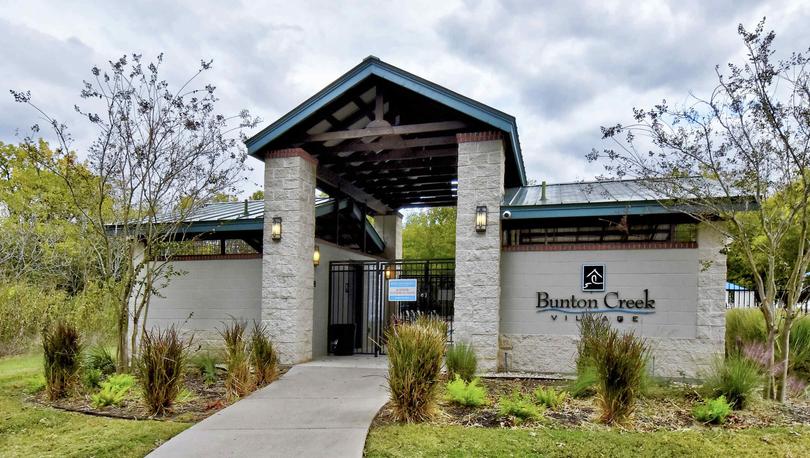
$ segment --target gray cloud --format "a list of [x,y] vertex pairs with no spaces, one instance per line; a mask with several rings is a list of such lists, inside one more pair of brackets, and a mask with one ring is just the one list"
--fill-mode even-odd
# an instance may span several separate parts
[[[562,1],[538,2],[532,0],[416,2],[408,4],[322,1],[304,2],[216,2],[208,0],[166,2],[136,0],[103,6],[88,0],[57,7],[43,0],[33,0],[0,9],[0,141],[16,141],[15,129],[25,129],[38,118],[29,110],[13,102],[5,90],[30,88],[43,108],[70,122],[79,146],[88,142],[92,135],[71,111],[91,64],[102,64],[125,53],[139,52],[148,58],[165,51],[165,77],[177,84],[194,72],[201,59],[214,59],[214,68],[205,79],[217,85],[223,113],[233,113],[244,107],[272,122],[370,54],[516,116],[529,176],[554,181],[588,178],[601,172],[584,161],[584,154],[601,144],[598,126],[628,120],[633,106],[648,106],[664,98],[681,102],[691,91],[705,95],[714,85],[713,65],[741,58],[741,47],[735,31],[738,21],[753,26],[765,14],[770,28],[777,30],[777,46],[788,51],[800,50],[809,44],[805,23],[810,22],[810,1],[708,1],[692,0],[644,2]],[[261,182],[261,163],[252,161],[257,170],[250,174],[246,190],[251,191]]]

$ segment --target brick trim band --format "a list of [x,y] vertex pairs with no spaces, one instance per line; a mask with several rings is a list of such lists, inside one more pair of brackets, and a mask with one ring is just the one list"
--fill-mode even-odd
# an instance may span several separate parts
[[[262,253],[244,253],[242,254],[206,255],[177,255],[172,257],[170,261],[198,261],[221,260],[233,260],[256,259],[262,259]],[[166,260],[163,258],[159,260]]]
[[312,156],[308,152],[301,148],[288,148],[284,149],[269,151],[265,156],[266,159],[282,158],[295,157],[300,157],[305,160],[313,164],[317,165],[318,161]]
[[601,250],[624,250],[647,249],[697,249],[699,245],[695,242],[632,242],[630,243],[611,243],[579,244],[529,245],[507,246],[502,246],[502,251],[507,252],[549,251],[578,251]]
[[502,132],[498,131],[489,131],[485,132],[463,133],[456,134],[457,143],[481,142],[490,141],[501,140],[503,137]]

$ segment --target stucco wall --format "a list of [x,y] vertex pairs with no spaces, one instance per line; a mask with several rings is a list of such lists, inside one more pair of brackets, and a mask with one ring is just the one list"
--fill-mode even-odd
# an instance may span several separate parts
[[353,251],[338,247],[330,243],[316,239],[315,243],[320,247],[320,264],[315,270],[315,285],[313,311],[313,328],[312,351],[313,357],[323,356],[327,354],[328,309],[329,305],[329,262],[334,261],[359,260],[376,260],[376,258]]
[[155,327],[166,328],[172,324],[186,331],[194,332],[196,341],[203,343],[210,343],[218,340],[216,329],[232,317],[250,322],[260,319],[261,288],[261,259],[182,261],[176,261],[172,264],[175,270],[185,272],[184,275],[173,277],[168,285],[159,292],[162,297],[152,297],[147,322],[148,330]]
[[[725,256],[721,253],[722,241],[710,228],[700,227],[699,248],[685,249],[661,249],[503,252],[501,261],[502,287],[501,291],[500,342],[501,369],[559,374],[573,372],[578,336],[577,315],[538,309],[538,292],[544,291],[554,298],[597,299],[601,307],[606,293],[617,292],[621,298],[632,299],[643,298],[645,289],[649,290],[649,298],[655,300],[655,312],[651,314],[606,313],[613,325],[619,329],[633,332],[648,339],[654,352],[650,369],[657,375],[671,377],[699,377],[715,353],[723,351]],[[606,292],[582,292],[580,283],[581,269],[584,263],[603,263],[606,267]]]

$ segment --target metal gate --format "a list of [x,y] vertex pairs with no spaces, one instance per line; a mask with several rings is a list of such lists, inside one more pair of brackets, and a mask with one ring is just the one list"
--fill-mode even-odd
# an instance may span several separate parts
[[[381,355],[385,353],[385,332],[394,319],[407,321],[419,313],[434,315],[446,321],[448,328],[448,342],[452,343],[455,281],[455,264],[452,260],[338,261],[330,261],[329,301],[328,352],[335,354],[355,353]],[[412,302],[396,302],[388,300],[388,284],[390,279],[416,279],[417,289],[417,300]]]

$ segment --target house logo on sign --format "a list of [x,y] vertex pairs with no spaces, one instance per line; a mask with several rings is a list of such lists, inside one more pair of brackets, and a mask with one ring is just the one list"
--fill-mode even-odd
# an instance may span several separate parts
[[605,292],[605,264],[583,264],[582,269],[582,278],[581,289],[585,292]]

